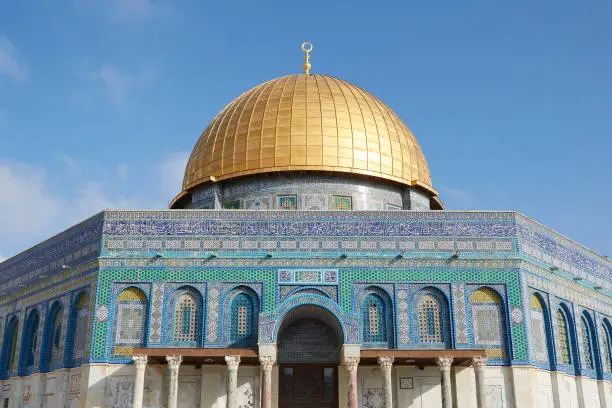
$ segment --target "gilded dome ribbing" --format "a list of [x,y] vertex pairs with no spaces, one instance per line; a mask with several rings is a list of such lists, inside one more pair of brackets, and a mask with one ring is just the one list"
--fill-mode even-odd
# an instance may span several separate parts
[[419,144],[411,132],[393,111],[378,99],[362,89],[343,80],[323,75],[302,75],[284,76],[264,83],[244,93],[228,105],[213,119],[197,141],[187,164],[183,185],[184,192],[202,183],[261,173],[300,170],[311,170],[360,174],[383,178],[408,185],[416,185],[436,195],[432,186],[428,166]]

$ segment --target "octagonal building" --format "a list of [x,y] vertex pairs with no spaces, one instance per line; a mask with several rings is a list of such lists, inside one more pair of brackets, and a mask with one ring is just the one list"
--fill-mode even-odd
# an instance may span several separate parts
[[309,408],[313,407],[489,408],[603,408],[612,406],[612,262],[515,211],[446,211],[434,187],[425,156],[413,134],[391,108],[362,88],[334,77],[307,73],[276,78],[247,91],[221,110],[197,140],[186,167],[183,184],[168,210],[106,210],[0,264],[0,407],[92,407]]

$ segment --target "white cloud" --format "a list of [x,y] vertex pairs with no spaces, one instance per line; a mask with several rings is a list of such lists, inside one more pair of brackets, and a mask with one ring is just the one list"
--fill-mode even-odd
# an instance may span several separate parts
[[161,162],[159,170],[160,170],[162,194],[167,201],[171,200],[174,196],[180,192],[186,166],[190,153],[187,151],[169,153]]
[[71,222],[78,222],[85,218],[89,217],[105,209],[133,209],[144,208],[142,202],[134,197],[119,196],[115,197],[110,196],[104,189],[101,183],[94,181],[88,183],[81,189],[77,197],[74,201],[74,213],[75,218]]
[[130,89],[133,85],[134,80],[128,75],[124,75],[118,72],[117,68],[111,65],[104,64],[95,75],[96,79],[102,82],[106,93],[112,102],[118,105],[123,104]]
[[46,190],[47,176],[45,170],[28,164],[9,161],[0,162],[0,226],[1,236],[6,239],[11,239],[11,237],[27,236],[47,229],[53,224],[53,220],[60,214],[61,204],[59,200]]
[[[189,152],[175,152],[167,155],[140,174],[145,174],[151,180],[139,181],[143,186],[153,186],[135,193],[128,189],[126,194],[120,190],[124,184],[116,181],[132,182],[131,178],[138,175],[130,171],[127,163],[116,164],[115,172],[110,173],[110,179],[105,179],[103,184],[99,179],[90,179],[83,182],[80,176],[70,178],[72,193],[60,193],[51,189],[51,184],[45,169],[30,164],[0,159],[0,250],[7,255],[23,250],[105,209],[131,209],[166,208],[170,200],[180,191],[185,167]],[[81,163],[65,153],[57,157],[68,170],[78,169],[78,174],[88,174],[87,163]]]
[[27,76],[26,70],[23,64],[18,58],[16,54],[15,48],[11,42],[4,36],[0,36],[0,75],[6,75],[12,77],[18,81],[24,81]]

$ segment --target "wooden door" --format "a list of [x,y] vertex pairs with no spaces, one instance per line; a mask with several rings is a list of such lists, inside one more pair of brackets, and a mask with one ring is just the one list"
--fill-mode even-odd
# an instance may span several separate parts
[[337,388],[337,368],[333,367],[319,366],[296,365],[292,366],[280,366],[279,371],[279,408],[313,408],[315,407],[326,408],[338,407]]

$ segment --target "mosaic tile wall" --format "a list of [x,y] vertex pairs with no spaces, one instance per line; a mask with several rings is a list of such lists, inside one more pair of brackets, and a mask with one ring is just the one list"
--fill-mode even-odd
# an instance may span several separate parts
[[[257,176],[231,180],[202,187],[194,191],[189,208],[202,208],[211,209],[229,208],[230,202],[233,208],[252,210],[269,210],[273,209],[296,210],[321,210],[342,209],[365,210],[383,210],[402,209],[429,210],[429,196],[416,189],[405,188],[395,184],[369,180],[349,175],[342,176],[302,174],[296,175],[287,174],[283,175],[269,175],[265,177]],[[352,198],[352,206],[348,208],[334,208],[334,200],[343,196]]]
[[[243,286],[256,295],[259,313],[258,342],[275,342],[283,315],[297,305],[315,304],[335,315],[342,326],[346,343],[362,343],[360,294],[371,287],[389,294],[392,330],[389,348],[416,349],[427,346],[417,341],[419,326],[416,299],[423,290],[436,292],[448,310],[442,318],[448,347],[468,349],[476,346],[470,294],[483,285],[496,290],[502,298],[504,352],[491,351],[490,364],[527,364],[600,378],[610,378],[598,356],[591,371],[582,369],[581,343],[576,323],[584,311],[593,318],[592,346],[596,357],[602,352],[601,325],[612,317],[611,263],[521,215],[512,212],[388,211],[365,212],[303,211],[108,211],[87,221],[0,265],[0,271],[38,278],[35,283],[20,287],[9,280],[0,284],[0,325],[12,315],[19,315],[19,342],[20,346],[26,308],[38,307],[46,311],[55,299],[71,300],[78,288],[89,286],[89,293],[95,294],[95,302],[90,302],[90,319],[94,316],[89,350],[80,362],[129,362],[129,354],[113,354],[115,301],[120,289],[134,285],[143,290],[147,298],[147,347],[166,347],[173,318],[169,304],[173,291],[187,284],[200,294],[201,346],[225,348],[228,344],[228,300],[237,287]],[[569,311],[573,364],[556,366],[557,350],[553,345],[558,332],[553,314],[562,305]],[[533,337],[529,298],[535,292],[542,294],[545,338],[549,344],[550,360],[547,364],[542,356],[542,335]]]

